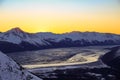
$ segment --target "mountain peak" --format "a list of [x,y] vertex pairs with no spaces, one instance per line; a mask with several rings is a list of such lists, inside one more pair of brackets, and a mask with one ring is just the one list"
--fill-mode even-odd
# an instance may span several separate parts
[[12,29],[7,31],[7,33],[13,33],[17,34],[24,33],[24,31],[18,27],[14,28],[12,28]]
[[82,33],[79,31],[73,31],[70,33]]
[[14,28],[13,28],[10,30],[9,31],[21,32],[23,32],[23,30],[22,30],[18,27]]

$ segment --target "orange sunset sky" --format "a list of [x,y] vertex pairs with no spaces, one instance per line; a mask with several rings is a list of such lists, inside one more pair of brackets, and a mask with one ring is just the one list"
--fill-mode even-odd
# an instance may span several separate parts
[[109,33],[113,33],[120,34],[120,1],[118,0],[1,0],[0,3],[0,31],[3,32],[15,27],[19,27],[23,30],[29,32],[47,32],[62,33],[74,31],[83,31],[81,32],[88,31],[102,32]]

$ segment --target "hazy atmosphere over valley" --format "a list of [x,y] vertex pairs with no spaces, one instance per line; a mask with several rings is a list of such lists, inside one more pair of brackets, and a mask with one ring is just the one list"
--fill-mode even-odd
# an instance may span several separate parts
[[0,0],[0,80],[120,80],[120,23],[120,0]]

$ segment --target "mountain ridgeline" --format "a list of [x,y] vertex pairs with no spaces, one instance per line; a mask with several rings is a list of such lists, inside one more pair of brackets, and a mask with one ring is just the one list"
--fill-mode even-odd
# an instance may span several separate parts
[[88,32],[77,32],[79,31],[73,32],[60,34],[56,34],[48,32],[33,33],[29,33],[25,32],[18,28],[14,28],[10,30],[9,31],[0,33],[0,49],[1,51],[6,53],[13,52],[23,51],[36,50],[52,48],[56,48],[69,47],[76,47],[87,46],[108,45],[120,45],[120,35],[107,33]]

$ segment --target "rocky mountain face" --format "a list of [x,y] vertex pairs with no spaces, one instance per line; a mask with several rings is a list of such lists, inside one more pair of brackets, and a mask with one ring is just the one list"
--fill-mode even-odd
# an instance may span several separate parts
[[30,73],[26,70],[21,67],[14,61],[10,58],[1,52],[0,53],[0,80],[43,80],[39,78]]
[[111,49],[112,50],[101,57],[102,61],[109,66],[118,70],[120,70],[120,46],[116,47],[115,47]]
[[6,53],[11,52],[25,51],[32,50],[36,50],[50,48],[68,47],[73,47],[88,46],[105,45],[116,45],[120,44],[120,35],[105,33],[89,32],[78,32],[76,31],[68,33],[58,34],[51,33],[47,32],[41,33],[42,32],[38,33],[29,33],[25,32],[18,28],[14,28],[6,32],[0,33],[0,50]]

